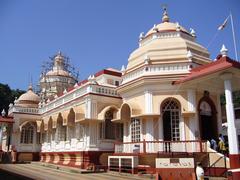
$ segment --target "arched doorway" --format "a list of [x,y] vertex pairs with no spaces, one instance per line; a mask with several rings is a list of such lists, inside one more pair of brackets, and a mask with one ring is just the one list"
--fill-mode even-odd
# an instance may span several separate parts
[[162,111],[163,128],[163,132],[164,140],[167,141],[176,141],[180,140],[180,128],[179,124],[180,120],[180,104],[177,100],[173,99],[168,99],[163,102],[161,107]]
[[66,126],[63,126],[63,118],[60,112],[57,119],[56,132],[57,136],[56,141],[58,142],[62,141],[66,141]]
[[200,99],[198,107],[199,117],[199,122],[200,136],[202,140],[209,140],[209,142],[212,138],[217,139],[218,135],[217,127],[216,110],[215,106],[213,102],[210,98],[209,96],[204,96],[204,97]]
[[75,138],[75,113],[73,109],[71,108],[67,117],[67,140],[71,141],[71,139]]
[[104,114],[104,120],[100,125],[100,138],[105,139],[118,140],[122,140],[123,132],[123,124],[121,123],[116,123],[112,122],[112,118],[113,120],[115,116],[116,118],[117,110],[119,110],[114,107],[110,107]]

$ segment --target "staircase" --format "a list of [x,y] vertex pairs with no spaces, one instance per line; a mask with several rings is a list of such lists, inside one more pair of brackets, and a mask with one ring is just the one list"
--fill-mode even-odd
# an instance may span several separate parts
[[219,153],[214,150],[210,148],[208,148],[208,165],[204,167],[205,171],[205,175],[209,177],[227,177],[227,172],[230,167],[229,158],[220,153]]

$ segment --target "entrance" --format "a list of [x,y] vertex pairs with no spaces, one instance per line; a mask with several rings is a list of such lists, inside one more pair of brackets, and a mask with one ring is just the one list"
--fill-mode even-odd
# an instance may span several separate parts
[[212,141],[210,140],[214,138],[216,140],[218,136],[217,130],[217,126],[216,111],[215,106],[211,99],[209,97],[205,97],[200,100],[199,109],[199,115],[200,135],[202,140],[207,140]]
[[165,101],[162,106],[162,111],[163,129],[164,141],[176,141],[180,140],[180,131],[179,127],[180,115],[180,107],[177,101],[173,99],[168,99],[170,100]]
[[166,141],[171,141],[172,138],[171,133],[171,122],[170,111],[165,111],[163,115],[163,123],[164,139]]

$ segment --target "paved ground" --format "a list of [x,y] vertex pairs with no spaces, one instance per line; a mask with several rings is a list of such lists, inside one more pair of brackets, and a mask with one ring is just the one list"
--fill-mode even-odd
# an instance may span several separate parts
[[[95,173],[83,174],[71,172],[64,171],[47,167],[42,166],[34,164],[0,164],[0,173],[2,176],[0,175],[0,179],[6,180],[10,180],[9,175],[5,178],[1,178],[4,176],[4,172],[7,176],[7,173],[5,172],[4,171],[12,172],[16,173],[14,174],[19,174],[26,177],[25,179],[28,180],[29,178],[31,179],[44,180],[109,180],[127,180],[125,179],[134,180],[142,180],[147,178],[128,174],[110,173]],[[17,180],[22,180],[25,178],[21,177],[17,177],[14,175],[12,176],[16,177],[12,179]],[[2,173],[1,170],[4,170]]]

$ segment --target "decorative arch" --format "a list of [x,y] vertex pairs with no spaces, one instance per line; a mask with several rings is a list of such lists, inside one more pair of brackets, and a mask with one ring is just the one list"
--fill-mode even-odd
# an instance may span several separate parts
[[170,108],[174,108],[178,107],[178,108],[181,112],[181,104],[179,100],[173,97],[169,97],[169,98],[164,99],[161,104],[160,106],[161,108],[161,113],[165,110],[169,109]]
[[72,107],[69,111],[67,118],[67,125],[70,126],[74,126],[75,122],[75,112]]
[[25,144],[33,144],[34,138],[34,136],[36,129],[34,122],[30,122],[28,121],[24,123],[23,123],[21,128],[21,132],[20,143]]
[[75,122],[79,122],[81,120],[85,118],[85,111],[84,107],[83,107],[80,105],[78,106],[73,107],[73,111],[75,112]]
[[51,116],[50,117],[48,121],[48,131],[52,131],[53,127],[53,120]]
[[36,121],[37,127],[37,132],[40,133],[44,131],[44,123],[43,119],[38,120]]
[[201,139],[204,140],[209,140],[209,142],[212,138],[217,139],[218,137],[217,118],[217,114],[216,107],[212,99],[210,98],[209,94],[210,93],[206,91],[205,90],[204,95],[199,101],[198,104],[198,108],[199,126],[199,134]]
[[56,140],[59,141],[66,141],[67,136],[66,131],[66,126],[63,126],[63,118],[61,113],[59,113],[57,118],[56,125]]
[[100,138],[103,139],[113,139],[111,140],[117,139],[121,139],[122,137],[123,127],[121,123],[115,123],[111,121],[114,119],[116,119],[118,111],[118,108],[115,106],[108,106],[103,109],[98,117],[104,120],[100,124]]
[[117,118],[117,113],[119,110],[117,106],[113,105],[109,106],[107,106],[101,110],[101,111],[98,115],[98,119],[104,120],[105,118],[105,116],[106,112],[111,111],[113,111],[113,119]]
[[75,137],[75,113],[72,107],[69,111],[67,118],[67,139],[70,140]]
[[132,113],[132,110],[130,106],[128,105],[130,104],[125,103],[123,104],[122,105],[120,109],[120,116],[121,120],[126,121],[130,121]]
[[161,104],[160,109],[161,107],[161,115],[163,123],[163,132],[164,140],[169,141],[176,141],[180,140],[180,125],[181,107],[181,103],[175,98],[169,97],[171,98],[166,98]]

